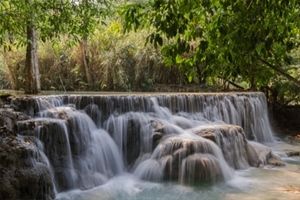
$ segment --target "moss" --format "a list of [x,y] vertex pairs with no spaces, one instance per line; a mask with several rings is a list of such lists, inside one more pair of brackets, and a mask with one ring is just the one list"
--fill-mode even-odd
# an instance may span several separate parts
[[13,94],[9,92],[0,92],[0,98],[7,98],[11,96],[13,96]]

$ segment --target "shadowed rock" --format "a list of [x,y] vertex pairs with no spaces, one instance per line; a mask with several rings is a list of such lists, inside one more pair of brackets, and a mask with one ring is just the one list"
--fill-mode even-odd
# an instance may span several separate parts
[[0,174],[1,176],[0,199],[54,199],[55,195],[50,170],[38,149],[35,144],[31,141],[29,137],[23,137],[25,138],[9,136],[11,137],[1,138],[0,141]]

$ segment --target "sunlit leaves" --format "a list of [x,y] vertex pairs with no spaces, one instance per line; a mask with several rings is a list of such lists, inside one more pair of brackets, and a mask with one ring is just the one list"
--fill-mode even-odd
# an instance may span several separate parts
[[58,37],[62,34],[66,34],[74,39],[82,37],[86,37],[94,31],[94,30],[106,16],[108,16],[113,2],[109,0],[50,0],[46,1],[42,0],[34,0],[29,4],[24,0],[1,0],[0,7],[0,45],[5,47],[7,43],[15,45],[27,45],[26,36],[26,23],[34,13],[35,19],[35,27],[38,31],[40,39],[45,40]]

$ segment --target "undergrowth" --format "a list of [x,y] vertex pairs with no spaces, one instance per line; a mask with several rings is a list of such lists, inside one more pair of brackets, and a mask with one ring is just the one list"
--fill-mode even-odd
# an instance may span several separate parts
[[[159,49],[156,49],[150,45],[145,45],[146,38],[149,34],[144,30],[123,34],[122,26],[119,22],[113,21],[106,27],[99,28],[88,40],[90,65],[92,69],[93,83],[88,84],[84,68],[82,49],[80,45],[71,45],[67,38],[63,36],[54,41],[39,42],[38,55],[41,85],[41,90],[74,91],[81,91],[85,90],[94,91],[152,91],[153,84],[182,84],[183,74],[176,66],[167,67],[165,66]],[[24,81],[25,55],[25,48],[20,48],[0,53],[0,78],[1,88],[17,90],[23,90]]]

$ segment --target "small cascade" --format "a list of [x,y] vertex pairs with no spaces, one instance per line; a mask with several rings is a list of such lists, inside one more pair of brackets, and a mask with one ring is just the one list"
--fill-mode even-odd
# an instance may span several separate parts
[[[122,158],[117,149],[117,146],[113,140],[106,131],[102,129],[98,129],[94,123],[88,115],[71,107],[56,107],[42,111],[38,113],[38,118],[21,122],[19,125],[19,130],[26,130],[34,128],[34,135],[43,143],[45,155],[49,158],[53,171],[55,185],[58,192],[77,188],[88,189],[104,183],[110,178],[123,172],[124,168]],[[21,134],[31,134],[22,132]]]
[[174,113],[180,114],[187,113],[191,115],[188,119],[202,120],[203,118],[211,122],[223,122],[227,124],[239,125],[243,128],[247,138],[248,139],[263,143],[269,143],[276,142],[272,134],[273,132],[269,124],[268,109],[265,97],[263,93],[246,93],[244,94],[235,94],[197,95],[161,96],[157,97],[158,104],[163,107],[167,107]]
[[221,149],[226,161],[232,168],[237,169],[245,169],[251,166],[256,167],[259,165],[259,161],[254,149],[251,144],[249,144],[246,138],[243,130],[240,126],[224,124],[219,125],[210,125],[200,126],[192,129],[192,132],[195,134],[210,140],[217,144]]
[[141,179],[156,182],[165,181],[175,181],[185,185],[206,184],[213,184],[220,181],[227,181],[232,177],[234,169],[245,169],[249,167],[257,167],[262,161],[255,149],[255,145],[247,140],[262,143],[271,143],[275,141],[270,127],[265,97],[262,93],[246,93],[242,94],[201,94],[137,95],[111,95],[79,96],[75,95],[63,96],[52,96],[32,97],[34,106],[28,113],[34,118],[19,122],[18,126],[19,134],[34,137],[38,140],[40,149],[48,159],[54,182],[57,192],[75,189],[89,189],[105,183],[117,175],[128,172]]
[[220,149],[214,142],[199,136],[187,132],[183,134],[168,136],[163,139],[155,149],[151,157],[140,164],[134,172],[135,175],[143,179],[156,181],[165,180],[172,180],[191,185],[195,183],[195,182],[214,183],[221,180],[227,180],[231,177],[233,172],[226,162]]
[[153,126],[149,122],[152,120],[151,117],[139,112],[135,113],[130,111],[129,113],[118,115],[111,115],[108,119],[104,124],[104,128],[109,132],[116,143],[118,145],[119,151],[123,155],[125,163],[129,164],[133,162],[137,159],[141,153],[151,153],[152,149],[152,141],[153,135],[152,137]]

